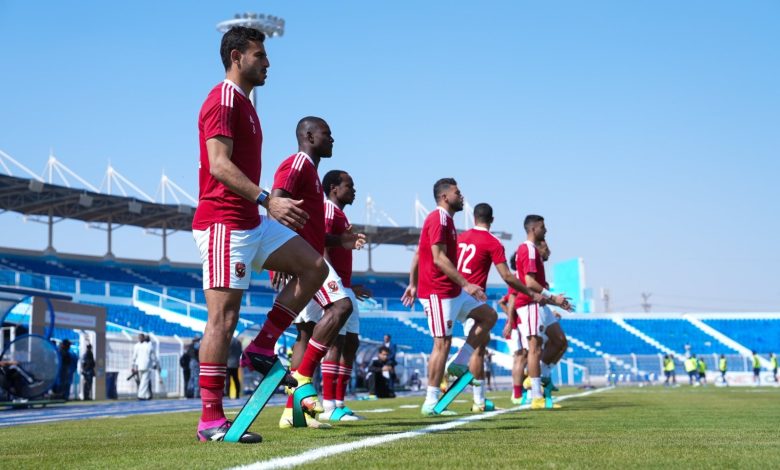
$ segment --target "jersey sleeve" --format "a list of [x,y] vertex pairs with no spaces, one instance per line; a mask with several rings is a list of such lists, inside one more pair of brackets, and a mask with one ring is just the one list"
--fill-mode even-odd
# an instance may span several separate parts
[[210,97],[202,111],[203,129],[205,140],[218,136],[224,136],[232,139],[234,137],[235,121],[235,114],[232,104],[232,96],[218,100],[214,97]]
[[446,220],[442,220],[441,218],[436,217],[431,220],[429,235],[429,238],[431,245],[438,244],[447,244],[447,227]]
[[334,228],[335,211],[332,205],[326,202],[324,204],[325,212],[324,210],[325,216],[325,232],[329,234],[333,234]]
[[491,259],[494,265],[497,265],[502,263],[506,263],[507,259],[506,258],[504,246],[496,240],[496,242],[491,248],[490,253]]
[[526,256],[525,255],[522,260],[523,272],[530,274],[536,274],[536,258],[538,255],[536,249],[528,244],[524,244],[521,250],[525,252]]
[[274,180],[273,189],[280,189],[292,194],[297,194],[296,190],[301,177],[301,171],[292,168],[293,159],[288,158],[279,166],[274,176]]

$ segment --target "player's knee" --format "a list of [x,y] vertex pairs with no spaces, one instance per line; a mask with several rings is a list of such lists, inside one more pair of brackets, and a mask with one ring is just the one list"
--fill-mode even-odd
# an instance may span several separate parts
[[346,322],[353,310],[353,306],[351,300],[348,298],[343,298],[333,303],[328,309],[329,313],[337,317],[340,322]]

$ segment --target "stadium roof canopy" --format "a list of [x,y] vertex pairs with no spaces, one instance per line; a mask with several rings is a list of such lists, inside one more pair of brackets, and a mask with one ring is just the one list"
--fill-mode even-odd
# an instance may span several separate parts
[[[151,202],[134,198],[100,193],[87,190],[49,184],[38,180],[0,174],[0,212],[12,211],[30,216],[71,219],[92,223],[101,223],[132,226],[148,229],[157,229],[185,231],[191,230],[192,219],[195,210],[193,206],[182,204],[166,204]],[[420,234],[420,227],[398,227],[354,224],[354,231],[367,234],[370,245],[396,245],[409,246],[416,245]],[[503,240],[511,240],[511,234],[497,231],[496,236]]]

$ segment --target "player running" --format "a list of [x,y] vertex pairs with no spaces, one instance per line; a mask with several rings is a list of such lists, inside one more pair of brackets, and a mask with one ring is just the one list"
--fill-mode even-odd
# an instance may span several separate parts
[[[283,161],[275,172],[272,196],[302,200],[302,206],[310,216],[303,227],[298,229],[298,234],[304,239],[320,254],[325,254],[326,244],[339,245],[348,249],[359,249],[365,244],[365,236],[346,231],[338,236],[326,237],[325,222],[324,196],[317,170],[321,158],[331,158],[334,140],[327,122],[321,118],[309,116],[301,119],[296,128],[298,151]],[[294,322],[298,331],[291,361],[291,370],[300,387],[310,383],[318,366],[353,311],[353,304],[334,268],[327,262],[328,276],[307,306],[301,310]],[[307,421],[309,427],[325,427],[314,418],[324,410],[317,397],[314,395],[305,399],[303,405],[308,414]],[[293,427],[293,389],[288,389],[289,398],[279,423],[281,428]],[[276,272],[274,285],[278,285],[285,275]]]
[[[220,51],[227,78],[211,90],[202,106],[199,116],[199,201],[193,220],[192,228],[203,266],[203,284],[208,314],[206,325],[199,351],[202,412],[197,428],[197,438],[201,441],[222,441],[231,424],[225,417],[222,403],[229,344],[237,323],[243,292],[249,287],[250,267],[260,270],[264,268],[292,273],[295,277],[279,294],[247,358],[249,366],[266,376],[278,359],[273,353],[276,341],[322,284],[327,274],[327,266],[321,255],[283,224],[295,229],[302,227],[309,216],[298,201],[271,196],[260,188],[262,131],[256,111],[248,97],[255,86],[264,85],[270,64],[264,47],[264,35],[255,29],[236,27],[223,34]],[[242,443],[259,443],[262,439],[259,434],[246,432],[239,438]],[[267,209],[271,218],[258,215],[258,204]],[[282,383],[293,387],[298,383],[288,375]]]
[[[486,203],[480,203],[475,206],[473,211],[475,227],[458,235],[458,248],[457,267],[458,271],[468,282],[479,286],[485,291],[491,265],[495,265],[503,281],[511,288],[533,297],[536,302],[543,303],[547,301],[542,295],[531,291],[517,279],[507,265],[504,247],[499,239],[490,233],[490,228],[494,220],[492,207]],[[494,408],[491,402],[485,400],[483,380],[483,364],[486,345],[478,347],[476,354],[471,359],[472,363],[471,370],[481,372],[474,374],[473,393],[474,401],[472,407],[472,412],[480,412],[489,411]],[[464,330],[469,331],[474,321],[468,320]]]
[[349,318],[323,360],[321,367],[322,375],[323,413],[318,417],[322,420],[345,421],[361,419],[350,410],[344,403],[347,387],[351,378],[352,370],[359,344],[359,320],[358,299],[363,300],[371,297],[371,291],[359,285],[352,285],[351,281],[353,268],[352,261],[352,249],[342,246],[341,238],[344,233],[351,233],[352,227],[344,211],[345,206],[354,203],[356,192],[353,179],[347,172],[339,170],[331,170],[322,178],[322,186],[326,196],[325,204],[326,258],[334,268],[341,279],[345,291],[352,302],[353,310]]
[[[402,296],[404,305],[411,306],[417,294],[426,313],[430,330],[434,340],[433,349],[429,358],[427,395],[421,409],[422,415],[431,416],[436,414],[434,408],[440,397],[440,384],[446,370],[451,375],[460,377],[468,371],[470,358],[476,349],[487,344],[491,330],[497,319],[497,313],[485,303],[486,295],[481,287],[466,280],[457,270],[457,234],[452,216],[463,209],[463,197],[454,178],[443,178],[434,183],[433,194],[438,206],[426,218],[421,233],[417,250],[412,262],[409,285]],[[452,340],[453,321],[464,321],[471,319],[475,322],[464,343],[451,360],[447,362]],[[482,373],[471,367],[471,372],[477,374]],[[445,410],[441,414],[455,414],[451,411]]]

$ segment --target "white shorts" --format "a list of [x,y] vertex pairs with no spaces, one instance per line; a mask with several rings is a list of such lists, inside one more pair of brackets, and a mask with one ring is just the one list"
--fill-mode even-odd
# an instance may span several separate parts
[[344,287],[344,289],[351,300],[353,306],[353,310],[348,319],[346,323],[342,328],[339,333],[339,335],[344,335],[348,333],[352,333],[357,334],[360,332],[360,318],[358,301],[352,289]]
[[546,328],[553,324],[558,322],[559,320],[552,309],[546,305],[541,307],[540,314],[540,320],[542,325]]
[[207,230],[193,230],[193,235],[200,253],[203,270],[203,289],[221,288],[248,289],[251,275],[250,268],[260,272],[267,258],[288,241],[296,236],[294,232],[273,219],[261,215],[261,223],[257,227],[247,230],[233,230],[220,223],[213,224]]
[[523,338],[527,338],[531,336],[541,336],[543,329],[540,318],[539,307],[538,303],[531,303],[527,305],[519,307],[516,310],[519,320],[518,330]]
[[314,297],[295,319],[293,323],[303,323],[310,322],[317,323],[322,317],[324,313],[324,308],[337,301],[349,297],[341,281],[334,268],[325,260],[329,270],[328,275],[322,286],[317,292]]
[[522,336],[520,332],[519,327],[512,329],[510,340],[506,340],[510,351],[518,352],[524,350],[528,350],[528,338]]
[[465,322],[470,312],[484,304],[484,302],[479,301],[464,291],[454,298],[442,298],[435,294],[427,298],[420,298],[419,300],[425,311],[428,321],[429,329],[432,337],[445,337],[452,336],[452,332],[454,321]]

